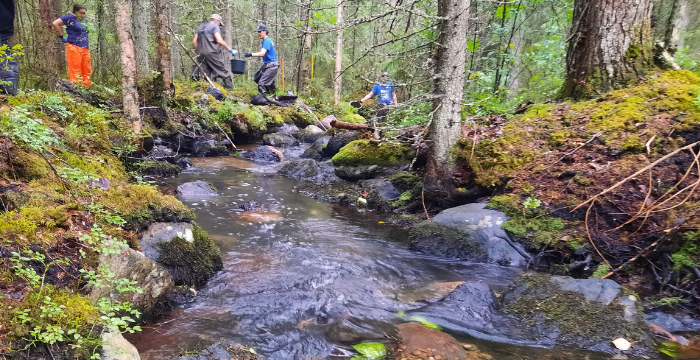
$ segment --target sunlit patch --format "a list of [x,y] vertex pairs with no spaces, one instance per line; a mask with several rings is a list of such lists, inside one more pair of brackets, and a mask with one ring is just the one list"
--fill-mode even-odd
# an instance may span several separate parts
[[255,211],[238,212],[234,214],[234,216],[239,224],[252,223],[264,223],[273,222],[279,220],[283,215],[278,211],[253,210]]
[[310,214],[315,215],[319,214],[318,213],[318,211],[316,210],[312,210],[311,209]]

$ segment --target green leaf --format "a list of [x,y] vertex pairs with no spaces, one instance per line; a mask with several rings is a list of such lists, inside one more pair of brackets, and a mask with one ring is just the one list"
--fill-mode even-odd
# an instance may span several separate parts
[[384,344],[380,343],[359,343],[361,344],[352,345],[352,347],[367,359],[383,359],[387,357],[388,352]]

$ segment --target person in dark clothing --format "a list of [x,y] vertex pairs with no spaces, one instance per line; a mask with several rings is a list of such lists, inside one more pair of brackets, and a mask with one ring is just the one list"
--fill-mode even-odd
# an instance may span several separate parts
[[198,57],[198,62],[200,62],[204,71],[209,78],[214,82],[219,77],[223,81],[224,87],[230,90],[233,88],[232,77],[225,65],[223,55],[221,49],[223,48],[230,52],[233,57],[238,53],[222,39],[220,28],[222,25],[222,17],[217,14],[212,14],[208,23],[201,24],[197,29],[196,33],[193,39],[193,44]]
[[263,65],[255,75],[254,80],[258,85],[259,92],[264,96],[275,93],[275,78],[279,69],[279,65],[274,44],[272,40],[268,35],[268,30],[266,25],[260,24],[257,29],[258,37],[263,40],[260,51],[253,53],[245,53],[244,57],[262,57]]
[[[11,47],[8,42],[9,40],[14,34],[15,5],[13,0],[0,0],[0,47],[3,47],[3,51],[6,55],[10,53],[10,49]],[[11,95],[15,95],[17,91],[18,77],[18,70],[16,62],[4,60],[0,67],[0,79],[3,83],[0,87],[0,93],[6,93]]]

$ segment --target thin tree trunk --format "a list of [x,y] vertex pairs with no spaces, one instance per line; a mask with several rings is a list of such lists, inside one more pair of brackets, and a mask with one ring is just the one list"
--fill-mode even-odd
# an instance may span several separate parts
[[105,82],[106,76],[106,69],[108,64],[107,49],[107,43],[105,35],[106,29],[106,24],[105,5],[103,0],[98,2],[97,13],[97,26],[98,52],[97,57],[99,66],[95,69],[101,81]]
[[434,84],[433,117],[430,127],[430,142],[424,187],[425,192],[432,198],[441,201],[448,201],[455,192],[455,187],[451,176],[455,162],[451,149],[461,136],[461,116],[465,71],[466,47],[470,0],[439,0],[438,5],[438,17],[442,18],[438,27],[438,47],[435,52],[436,73],[437,77]]
[[138,95],[136,85],[136,62],[134,45],[131,33],[132,29],[130,9],[131,0],[115,0],[115,17],[117,33],[120,44],[122,72],[122,82],[123,112],[126,119],[131,123],[134,133],[141,134],[141,124],[139,110]]
[[[233,46],[232,41],[232,19],[233,13],[232,8],[234,4],[229,0],[222,0],[224,4],[224,13],[223,18],[224,23],[223,32],[224,41],[229,45]],[[225,63],[227,69],[231,70],[230,66],[230,62],[231,56],[227,51],[224,55]]]
[[56,34],[53,33],[52,28],[53,21],[60,16],[60,0],[38,0],[40,20],[36,34],[39,37],[40,43],[44,45],[45,50],[40,58],[45,59],[44,72],[44,76],[49,87],[53,87],[60,74],[65,70],[64,52],[61,48],[65,46],[61,42],[56,40]]
[[671,43],[677,47],[678,49],[682,49],[684,46],[684,38],[681,34],[686,31],[690,22],[690,8],[688,0],[678,0],[679,3],[678,8],[678,14],[674,22],[674,27],[672,33],[671,39]]
[[342,71],[343,41],[343,22],[342,18],[343,14],[343,0],[338,0],[337,4],[337,18],[336,25],[339,29],[337,35],[336,53],[335,64],[335,74],[334,89],[335,105],[339,104],[340,100],[342,83],[342,76],[341,78]]
[[169,38],[170,38],[168,29],[169,19],[169,14],[167,4],[167,0],[154,0],[155,9],[156,39],[156,69],[160,74],[162,81],[163,90],[166,91],[170,89],[172,80],[171,69],[171,62],[169,44]]
[[675,24],[680,4],[679,5],[680,0],[672,0],[673,2],[671,8],[670,13],[667,19],[665,30],[664,39],[663,38],[664,44],[665,49],[673,49],[673,52],[675,52],[675,48],[673,42],[672,43],[673,33],[675,28]]
[[[182,61],[181,57],[180,48],[176,43],[171,42],[170,51],[171,49],[171,62],[172,76],[175,77],[183,75]],[[179,29],[178,14],[178,6],[176,2],[168,4],[170,17],[170,27],[173,32],[172,36],[178,33]]]
[[[150,73],[148,50],[149,45],[148,40],[148,30],[149,16],[151,12],[149,8],[149,0],[132,0],[133,8],[132,16],[133,28],[133,39],[135,50],[137,69],[137,75],[139,79],[142,79],[148,77]],[[157,16],[157,11],[155,15]]]
[[566,66],[567,75],[560,94],[561,98],[589,98],[610,90],[627,86],[635,77],[643,75],[653,64],[651,21],[652,0],[576,0],[574,4],[573,23],[567,51]]
[[311,61],[310,63],[311,56],[310,54],[312,46],[311,23],[310,19],[311,9],[311,3],[310,1],[304,10],[303,9],[305,25],[305,32],[302,39],[302,47],[300,55],[301,59],[301,66],[300,73],[297,80],[298,84],[298,88],[297,91],[304,91],[308,90],[308,83],[311,67]]

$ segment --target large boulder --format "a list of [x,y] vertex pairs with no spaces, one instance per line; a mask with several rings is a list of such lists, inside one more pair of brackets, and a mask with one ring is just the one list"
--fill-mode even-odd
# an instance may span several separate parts
[[307,181],[318,184],[325,184],[341,180],[335,175],[334,168],[329,162],[319,162],[309,159],[291,161],[283,166],[277,173],[280,175],[298,180]]
[[136,348],[119,333],[107,332],[103,332],[101,336],[101,355],[100,359],[105,360],[140,360],[140,356]]
[[321,136],[307,149],[305,151],[301,156],[301,158],[314,159],[312,160],[320,161],[326,158],[324,152],[324,148],[328,142],[332,138],[329,136]]
[[[332,159],[334,166],[336,166],[336,174],[341,178],[352,181],[371,178],[381,174],[390,174],[408,166],[411,160],[413,153],[409,147],[403,145],[385,142],[377,145],[369,140],[355,140],[344,146]],[[331,138],[327,147],[331,145]]]
[[309,125],[302,131],[298,132],[295,136],[301,141],[307,143],[311,143],[315,142],[318,138],[322,137],[324,133],[324,130],[314,125]]
[[204,141],[195,141],[193,145],[193,157],[203,157],[226,156],[229,154],[226,146],[215,140],[208,140]]
[[147,314],[153,310],[157,304],[165,299],[174,288],[174,283],[173,279],[167,270],[141,253],[127,247],[123,247],[120,253],[99,256],[99,263],[107,266],[117,279],[124,278],[136,282],[135,286],[142,289],[143,293],[129,293],[119,294],[116,290],[112,291],[108,288],[96,286],[92,287],[89,294],[90,299],[94,304],[101,298],[106,296],[116,301],[128,301],[132,303],[135,309]]
[[[418,310],[407,312],[408,315],[416,316],[454,332],[486,340],[524,346],[555,348],[576,348],[606,353],[640,357],[645,356],[655,358],[656,352],[648,335],[643,313],[638,310],[637,297],[610,280],[596,279],[574,279],[569,277],[549,276],[545,274],[526,274],[517,278],[499,298],[483,283],[470,282],[460,285],[443,299]],[[634,345],[627,351],[618,350],[612,342],[622,337]]]
[[363,133],[359,131],[345,130],[334,130],[332,137],[328,141],[326,145],[323,149],[324,155],[329,158],[335,156],[343,147],[347,145],[351,142],[360,139]]
[[222,262],[218,248],[207,233],[196,224],[182,223],[153,223],[141,237],[140,244],[144,251],[146,257],[156,261],[169,271],[176,285],[183,285],[198,286],[203,284],[218,271],[222,269]]
[[271,134],[265,134],[263,137],[263,144],[276,147],[290,147],[299,145],[299,141],[292,136],[287,134],[281,133],[273,133]]
[[284,161],[284,157],[282,153],[275,149],[269,146],[259,146],[252,150],[246,152],[241,156],[245,159],[258,162],[280,162]]
[[178,197],[186,199],[214,197],[219,195],[218,194],[215,189],[213,189],[211,185],[203,181],[199,180],[198,181],[185,183],[177,187],[177,193]]
[[[462,345],[453,337],[436,329],[425,326],[419,323],[411,322],[397,325],[399,332],[401,356],[400,357],[413,355],[415,358],[433,358],[467,360],[468,356]],[[425,357],[420,356],[425,354]]]
[[[499,211],[486,209],[484,204],[475,203],[460,206],[442,211],[432,219],[433,223],[447,226],[468,234],[468,241],[479,245],[487,253],[487,261],[506,266],[523,266],[527,265],[527,259],[522,255],[527,253],[520,245],[510,240],[507,233],[500,227],[508,218],[505,214]],[[447,252],[451,253],[451,257],[460,258],[459,251],[449,251],[450,246],[461,247],[463,243],[452,238],[440,236],[441,237],[431,237],[432,241],[428,242],[420,237],[415,237],[413,247],[420,247],[421,251],[438,255],[443,255]]]

